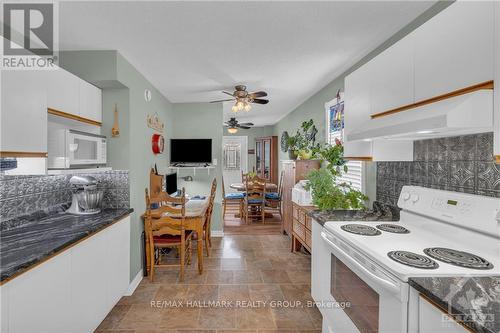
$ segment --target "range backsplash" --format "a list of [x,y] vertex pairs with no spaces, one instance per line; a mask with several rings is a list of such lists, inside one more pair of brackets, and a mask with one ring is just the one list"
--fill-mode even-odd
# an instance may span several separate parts
[[483,195],[487,196],[500,197],[500,165],[494,164],[493,147],[493,133],[485,133],[481,134],[446,138],[422,140],[414,142],[414,162],[377,162],[377,200],[385,203],[396,204],[403,185],[414,185],[439,189]]
[[[72,195],[69,180],[72,175],[17,176],[6,176],[4,175],[0,177],[0,222],[6,221],[10,219],[63,204],[71,202]],[[104,189],[104,194],[102,208],[128,208],[130,204],[129,175],[128,171],[122,171],[116,170],[89,174],[81,173],[77,173],[80,175],[87,175],[95,177],[99,182],[98,188]]]

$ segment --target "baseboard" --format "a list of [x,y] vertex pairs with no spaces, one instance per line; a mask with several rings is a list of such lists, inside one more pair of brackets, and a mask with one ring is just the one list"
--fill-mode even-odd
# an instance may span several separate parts
[[224,236],[224,234],[223,230],[212,230],[211,233],[211,237],[217,237],[215,238],[222,237]]
[[129,287],[125,294],[125,296],[131,296],[140,283],[143,278],[143,270],[141,269],[133,280],[129,285]]

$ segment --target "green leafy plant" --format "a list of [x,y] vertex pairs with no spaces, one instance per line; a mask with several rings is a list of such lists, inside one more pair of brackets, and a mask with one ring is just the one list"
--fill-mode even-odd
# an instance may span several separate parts
[[281,139],[281,148],[283,152],[288,152],[290,157],[290,158],[294,159],[298,156],[304,159],[309,159],[315,156],[315,152],[319,149],[320,145],[316,141],[316,135],[318,131],[312,119],[303,122],[300,127],[297,131],[295,135],[290,136],[287,131],[283,132]]
[[335,182],[335,178],[329,170],[325,168],[311,171],[308,175],[309,184],[306,186],[312,190],[313,203],[321,210],[344,209],[360,209],[365,208],[365,201],[369,199],[361,192],[353,188],[350,184],[344,183],[338,184]]
[[334,145],[327,144],[321,147],[317,150],[316,155],[322,159],[322,160],[327,162],[326,168],[331,172],[333,176],[337,177],[341,175],[343,170],[345,174],[348,170],[346,163],[343,157],[344,149],[343,145],[341,143],[337,138]]

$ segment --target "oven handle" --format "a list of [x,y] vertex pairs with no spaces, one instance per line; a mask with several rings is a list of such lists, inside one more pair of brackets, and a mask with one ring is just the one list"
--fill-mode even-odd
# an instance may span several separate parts
[[327,235],[323,232],[321,232],[321,236],[325,242],[327,242],[332,248],[341,253],[344,257],[344,258],[371,277],[383,284],[388,289],[397,293],[401,291],[398,285],[397,285],[378,276],[357,262],[356,260],[350,259],[349,255],[346,253],[330,240]]

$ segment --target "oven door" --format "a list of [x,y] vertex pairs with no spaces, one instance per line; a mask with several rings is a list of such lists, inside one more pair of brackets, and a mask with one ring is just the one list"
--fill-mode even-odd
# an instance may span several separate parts
[[69,156],[69,161],[70,167],[85,165],[101,165],[106,164],[106,137],[99,135],[71,130],[66,134],[68,135],[67,142],[67,156]]
[[325,322],[322,324],[332,333],[368,332],[373,333],[396,333],[407,332],[408,284],[404,283],[369,259],[354,250],[321,226],[315,222],[313,229],[312,295],[321,311]]

